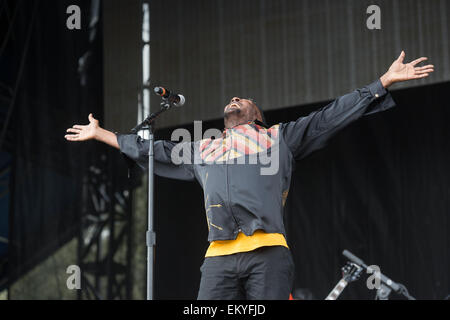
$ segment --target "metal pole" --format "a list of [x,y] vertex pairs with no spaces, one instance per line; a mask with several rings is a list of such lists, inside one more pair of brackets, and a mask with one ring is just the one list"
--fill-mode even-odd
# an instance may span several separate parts
[[155,251],[156,235],[153,230],[154,216],[154,149],[154,136],[151,124],[150,127],[149,133],[148,172],[148,229],[146,237],[147,241],[147,300],[153,300],[154,288],[154,255]]

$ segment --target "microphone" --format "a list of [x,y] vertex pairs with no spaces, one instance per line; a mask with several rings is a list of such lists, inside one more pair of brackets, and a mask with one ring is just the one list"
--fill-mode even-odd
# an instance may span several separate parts
[[175,94],[163,87],[155,87],[154,90],[155,94],[156,94],[166,99],[172,104],[177,107],[182,107],[185,103],[185,98],[183,95],[179,94]]

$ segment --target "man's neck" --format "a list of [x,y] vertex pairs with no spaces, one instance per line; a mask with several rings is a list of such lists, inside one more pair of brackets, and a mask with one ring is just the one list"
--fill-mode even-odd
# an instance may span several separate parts
[[239,121],[227,121],[225,125],[225,130],[228,129],[236,127],[241,125],[245,125],[251,123],[252,123],[256,120],[244,120],[246,121],[241,120]]

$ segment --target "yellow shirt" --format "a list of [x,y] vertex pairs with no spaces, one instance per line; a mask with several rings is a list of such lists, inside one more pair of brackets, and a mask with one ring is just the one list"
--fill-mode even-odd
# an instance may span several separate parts
[[286,240],[283,234],[275,233],[266,233],[262,230],[256,230],[252,236],[246,236],[244,233],[240,232],[235,240],[226,240],[212,241],[206,253],[205,257],[210,257],[226,255],[230,255],[235,253],[252,251],[258,248],[266,246],[283,246],[289,248],[287,244]]

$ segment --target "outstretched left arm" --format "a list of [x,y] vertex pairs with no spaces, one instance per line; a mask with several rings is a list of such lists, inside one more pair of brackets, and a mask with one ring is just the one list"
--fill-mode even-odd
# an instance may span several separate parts
[[280,130],[285,141],[289,147],[293,155],[297,160],[305,157],[314,151],[324,147],[327,143],[337,132],[358,119],[366,115],[386,110],[396,105],[387,89],[393,84],[399,82],[424,78],[434,71],[434,65],[429,65],[421,67],[415,67],[421,62],[428,59],[423,57],[406,64],[403,63],[405,55],[404,51],[393,63],[389,69],[381,78],[370,84],[353,92],[340,97],[328,105],[321,109],[295,121],[281,124]]
[[393,84],[397,82],[401,82],[411,80],[420,79],[428,77],[430,73],[434,72],[434,65],[429,65],[418,67],[415,66],[429,58],[425,57],[421,57],[409,63],[404,64],[405,53],[403,50],[397,60],[395,60],[389,69],[380,79],[384,87],[387,88]]

